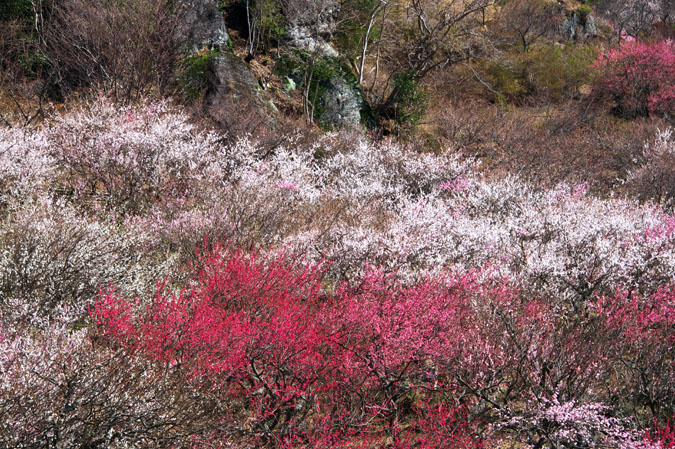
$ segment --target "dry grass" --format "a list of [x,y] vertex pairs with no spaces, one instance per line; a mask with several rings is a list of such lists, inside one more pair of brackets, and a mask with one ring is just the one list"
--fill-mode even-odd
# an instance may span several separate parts
[[582,109],[578,103],[572,102],[564,105],[512,108],[502,108],[483,102],[473,102],[445,104],[435,109],[433,124],[433,131],[439,146],[452,148],[481,159],[486,170],[492,173],[506,173],[517,174],[540,185],[549,186],[562,182],[573,183],[588,183],[595,192],[602,195],[608,195],[613,191],[621,191],[622,183],[637,157],[641,154],[644,142],[652,138],[658,128],[664,126],[663,121],[653,119],[623,120],[595,111]]

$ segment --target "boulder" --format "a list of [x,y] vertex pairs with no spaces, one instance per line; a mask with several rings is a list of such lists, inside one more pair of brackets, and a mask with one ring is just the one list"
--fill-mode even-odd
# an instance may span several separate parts
[[319,118],[320,122],[331,127],[358,127],[361,122],[361,113],[365,108],[365,102],[360,88],[357,84],[349,83],[335,75],[325,84],[321,107],[322,113]]
[[184,45],[188,54],[193,54],[205,49],[222,51],[228,48],[229,35],[222,15],[213,0],[187,0],[185,10],[182,16],[182,24],[179,31],[184,42]]
[[232,115],[247,109],[255,109],[255,114],[272,119],[270,115],[275,113],[274,109],[268,106],[269,102],[261,97],[257,80],[245,61],[235,56],[229,45],[229,37],[223,15],[218,9],[214,0],[188,0],[180,30],[187,56],[202,55],[208,60],[205,66],[206,83],[205,104],[206,113],[223,126],[232,120]]
[[333,32],[336,26],[339,3],[335,0],[291,0],[284,12],[287,21],[286,46],[327,57],[337,57],[338,53],[329,44]]
[[587,38],[596,37],[598,33],[596,20],[591,12],[588,12],[578,9],[570,11],[566,11],[566,15],[562,25],[561,30],[563,37],[568,40],[587,39]]
[[208,87],[205,98],[207,106],[211,107],[218,106],[224,99],[237,100],[255,100],[258,96],[258,81],[244,61],[237,57],[230,51],[226,51],[212,57],[209,62],[207,77],[208,83]]

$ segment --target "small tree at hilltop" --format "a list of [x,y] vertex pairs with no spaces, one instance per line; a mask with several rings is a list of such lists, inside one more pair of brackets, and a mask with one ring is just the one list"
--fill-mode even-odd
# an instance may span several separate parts
[[556,4],[546,0],[517,0],[508,2],[500,11],[500,15],[501,19],[500,24],[508,34],[514,37],[522,52],[527,52],[534,43],[541,38],[556,31],[559,25],[556,15]]

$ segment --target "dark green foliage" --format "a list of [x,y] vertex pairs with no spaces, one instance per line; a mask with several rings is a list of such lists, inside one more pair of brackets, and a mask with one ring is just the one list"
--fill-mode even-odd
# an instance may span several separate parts
[[581,86],[591,82],[591,76],[588,69],[598,56],[596,51],[591,45],[569,45],[564,47],[552,46],[541,47],[509,59],[498,61],[493,61],[486,63],[485,68],[490,83],[496,92],[494,100],[501,102],[520,102],[529,97],[542,97],[552,101],[556,101],[577,96]]
[[[326,90],[331,79],[336,78],[350,85],[360,89],[358,80],[346,62],[338,58],[328,57],[323,57],[304,51],[296,51],[289,54],[282,55],[279,59],[275,68],[275,73],[282,78],[287,77],[293,80],[298,89],[302,90],[309,104],[310,111],[312,116],[320,119],[324,111],[324,101]],[[363,119],[368,119],[371,111],[363,110],[361,114]],[[320,123],[323,127],[328,125]]]
[[49,69],[50,65],[48,58],[41,53],[36,51],[32,51],[21,55],[18,58],[19,65],[24,76],[31,78],[35,78],[39,76]]
[[427,97],[425,93],[414,76],[413,71],[407,70],[395,74],[393,78],[393,91],[389,101],[391,109],[393,113],[393,118],[399,128],[414,128],[423,117],[427,108]]
[[258,45],[261,45],[265,50],[278,43],[286,33],[286,20],[284,16],[280,2],[273,0],[258,0],[255,2],[256,8],[254,18],[257,21],[259,38]]
[[[341,3],[339,24],[334,35],[334,41],[337,47],[349,60],[356,64],[356,58],[360,56],[364,37],[371,12],[379,0],[343,0]],[[380,21],[376,20],[373,24],[369,37],[369,42],[377,41],[380,37],[381,33]]]
[[49,68],[49,60],[42,54],[37,37],[35,26],[33,6],[30,0],[0,0],[0,42],[0,70],[4,70],[6,75],[11,73],[13,77],[33,79],[37,78]]
[[0,3],[0,21],[4,20],[19,19],[26,19],[30,18],[32,11],[32,5],[30,0],[2,0]]

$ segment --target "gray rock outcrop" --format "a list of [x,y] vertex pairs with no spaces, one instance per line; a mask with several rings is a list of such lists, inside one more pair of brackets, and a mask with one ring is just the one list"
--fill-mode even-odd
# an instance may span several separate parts
[[[189,0],[180,32],[188,55],[208,55],[206,92],[204,99],[207,113],[225,127],[233,115],[254,107],[256,115],[274,119],[275,112],[258,87],[258,82],[246,63],[234,55],[228,45],[229,37],[224,19],[213,0]],[[330,60],[340,55],[328,44],[335,27],[338,4],[337,0],[292,0],[284,11],[288,25],[286,45]],[[336,66],[335,76],[320,82],[323,90],[320,101],[321,114],[318,118],[320,122],[330,127],[358,127],[361,122],[361,113],[366,106],[360,86],[344,77],[342,70]],[[288,83],[287,89],[291,91],[295,87]]]
[[205,53],[208,57],[206,73],[207,84],[205,98],[206,112],[220,124],[225,125],[232,119],[232,115],[246,108],[254,108],[262,115],[273,113],[260,96],[257,80],[245,62],[234,54],[228,45],[229,37],[224,19],[213,0],[189,0],[180,31],[188,56]]
[[563,22],[561,31],[564,38],[568,40],[576,40],[580,38],[585,39],[597,36],[598,33],[596,21],[592,13],[584,13],[578,10],[568,11]]
[[331,47],[329,43],[336,26],[337,14],[340,6],[336,0],[291,0],[284,12],[288,23],[286,38],[286,46],[328,57],[337,57],[338,53]]
[[246,100],[252,102],[258,102],[258,83],[255,77],[244,61],[235,56],[232,52],[227,51],[211,58],[209,64],[207,76],[208,82],[208,86],[205,98],[207,107],[214,113],[228,109],[229,104],[242,100]]
[[365,102],[363,98],[362,92],[359,86],[352,85],[337,77],[333,77],[326,83],[324,94],[322,100],[322,106],[323,112],[319,118],[321,122],[332,127],[359,127],[361,120],[361,112],[365,107]]
[[182,24],[179,32],[184,42],[185,47],[188,53],[196,53],[204,49],[213,50],[226,50],[229,37],[223,17],[213,0],[189,0],[186,5],[182,18]]

